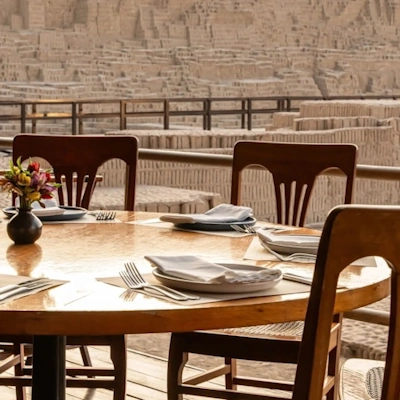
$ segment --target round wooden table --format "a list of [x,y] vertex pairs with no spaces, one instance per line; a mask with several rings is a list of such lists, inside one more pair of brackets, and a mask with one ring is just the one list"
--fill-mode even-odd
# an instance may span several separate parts
[[[142,294],[137,294],[129,301],[121,295],[124,289],[96,281],[96,277],[118,276],[118,271],[122,270],[125,262],[134,261],[142,272],[151,271],[150,264],[144,259],[145,255],[166,255],[189,254],[198,256],[213,262],[243,262],[243,256],[252,239],[251,236],[236,238],[186,232],[124,222],[154,218],[157,214],[138,212],[119,212],[116,217],[124,223],[92,223],[46,224],[43,228],[43,234],[37,244],[14,246],[6,233],[6,222],[0,223],[0,233],[5,250],[0,254],[0,273],[33,276],[44,276],[70,281],[61,286],[0,305],[0,334],[23,335],[35,335],[35,343],[43,343],[48,353],[60,354],[65,344],[65,335],[118,335],[123,334],[190,331],[198,329],[212,329],[304,320],[309,293],[290,294],[279,296],[260,297],[188,306],[165,301]],[[377,301],[389,295],[389,269],[383,265],[376,267],[349,267],[343,272],[347,288],[338,292],[334,313],[342,313]],[[49,360],[35,351],[35,361],[33,383],[35,388],[35,369],[48,368]],[[57,391],[52,398],[61,400],[66,389],[56,383]],[[65,366],[53,358],[51,367],[65,371]],[[307,269],[312,267],[297,263],[296,268]],[[38,391],[33,390],[33,400],[39,399]],[[275,265],[270,262],[258,262],[257,265]]]

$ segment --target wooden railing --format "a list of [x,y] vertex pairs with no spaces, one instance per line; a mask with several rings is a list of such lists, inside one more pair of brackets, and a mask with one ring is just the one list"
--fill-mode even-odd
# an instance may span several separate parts
[[[139,159],[146,160],[183,163],[227,167],[231,168],[232,164],[232,155],[210,154],[178,151],[145,149],[139,149]],[[356,177],[364,179],[373,179],[393,181],[400,181],[400,167],[388,166],[382,166],[358,164],[356,168]],[[0,148],[7,149],[12,149],[12,138],[0,137]],[[323,174],[334,176],[339,176],[343,174],[340,171],[333,169],[332,170],[328,170]]]
[[[222,115],[232,115],[240,117],[240,128],[252,130],[254,116],[258,114],[270,114],[283,111],[298,111],[300,102],[308,100],[336,100],[373,99],[400,99],[400,95],[371,95],[369,96],[332,96],[328,97],[316,96],[286,96],[256,97],[192,98],[175,98],[129,99],[97,99],[78,100],[70,99],[37,100],[1,101],[0,102],[0,121],[20,121],[20,133],[26,133],[28,124],[31,123],[31,132],[36,133],[38,129],[38,122],[46,120],[69,120],[71,124],[71,134],[84,134],[84,121],[91,119],[99,120],[109,118],[114,118],[120,121],[116,129],[126,130],[128,120],[132,118],[141,118],[145,117],[163,119],[163,129],[169,129],[171,122],[171,118],[186,116],[201,117],[203,130],[208,130],[212,129],[214,117]],[[110,107],[111,111],[104,112],[92,111],[87,109],[103,105]],[[15,109],[15,112],[5,114],[1,112],[4,107]]]

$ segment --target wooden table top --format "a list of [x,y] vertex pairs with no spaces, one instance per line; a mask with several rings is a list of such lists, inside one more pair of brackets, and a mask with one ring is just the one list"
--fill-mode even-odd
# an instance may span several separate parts
[[[5,233],[7,222],[0,223],[0,236],[3,250],[0,254],[0,273],[22,275],[37,277],[41,276],[69,280],[67,284],[0,305],[0,334],[62,335],[110,335],[155,332],[190,331],[197,329],[210,329],[283,322],[304,319],[308,293],[253,298],[188,306],[169,302],[137,293],[130,302],[121,297],[124,289],[96,281],[95,277],[117,276],[126,261],[134,261],[142,272],[149,272],[151,268],[144,255],[166,255],[187,254],[196,255],[213,262],[243,262],[243,256],[252,239],[250,236],[238,238],[199,234],[125,223],[44,224],[42,236],[36,244],[15,246]],[[383,265],[376,267],[348,267],[344,272],[348,289],[337,292],[336,313],[346,311],[378,301],[389,294],[389,269]],[[118,212],[117,218],[124,222],[154,218],[160,214],[137,212]],[[254,264],[272,266],[272,262],[248,262]],[[304,264],[296,264],[299,269],[312,268]]]

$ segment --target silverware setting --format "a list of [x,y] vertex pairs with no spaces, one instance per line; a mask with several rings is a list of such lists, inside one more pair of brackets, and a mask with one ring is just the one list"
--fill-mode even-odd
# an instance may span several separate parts
[[47,278],[36,278],[31,280],[30,280],[14,285],[8,285],[0,289],[0,302],[8,298],[18,294],[32,291],[49,285],[52,281]]
[[317,256],[313,254],[297,252],[289,254],[290,255],[283,255],[273,250],[266,244],[261,240],[260,239],[260,244],[267,250],[277,258],[281,261],[288,261],[296,262],[311,263],[316,261]]
[[116,212],[108,211],[101,211],[96,214],[96,220],[99,221],[105,221],[114,220],[116,217]]
[[165,296],[177,301],[197,300],[201,297],[193,295],[188,295],[171,288],[161,285],[148,283],[143,277],[138,270],[136,266],[133,262],[128,262],[130,263],[125,263],[125,271],[118,272],[126,285],[131,289],[141,289],[155,291]]
[[256,230],[253,226],[247,225],[239,225],[231,224],[230,227],[234,230],[238,232],[245,233],[256,234]]
[[298,275],[294,273],[286,272],[284,272],[283,275],[283,279],[301,283],[311,285],[313,280],[313,277],[309,277]]

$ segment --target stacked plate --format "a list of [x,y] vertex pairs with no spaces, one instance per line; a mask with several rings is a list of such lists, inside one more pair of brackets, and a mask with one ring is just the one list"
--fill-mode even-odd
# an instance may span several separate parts
[[316,255],[317,253],[320,239],[320,235],[316,234],[296,233],[296,230],[284,231],[276,231],[262,230],[263,229],[257,231],[258,239],[268,247],[274,251],[284,254],[303,253],[313,254]]
[[[233,282],[231,283],[211,283],[192,280],[170,276],[163,272],[158,268],[154,268],[153,273],[154,277],[163,285],[178,289],[193,291],[213,293],[246,293],[270,289],[277,285],[282,279],[282,274],[278,269],[273,271],[279,271],[274,278],[268,281],[264,281],[248,283]],[[258,272],[266,268],[251,265],[233,264],[219,264],[240,273]]]
[[250,217],[243,221],[221,222],[210,222],[202,223],[204,222],[186,223],[178,223],[174,222],[174,225],[179,228],[187,230],[212,231],[229,231],[234,230],[233,226],[237,226],[244,229],[248,226],[253,226],[256,222],[256,218]]
[[176,288],[203,292],[226,293],[242,293],[270,289],[280,282],[282,278],[282,272],[277,269],[270,269],[253,265],[239,264],[211,263],[196,256],[188,255],[166,256],[163,255],[159,256],[144,256],[155,268],[153,272],[154,277],[164,285]]
[[[37,215],[40,220],[45,221],[62,221],[73,220],[81,218],[88,213],[86,209],[80,207],[64,206],[58,206],[60,207],[55,207],[39,209],[33,209],[32,212]],[[9,218],[13,216],[18,212],[16,207],[7,207],[3,209],[3,213]]]
[[227,231],[234,230],[233,226],[237,226],[243,228],[247,226],[252,226],[256,223],[256,219],[252,215],[253,213],[250,207],[236,206],[229,204],[220,204],[220,205],[210,210],[203,214],[167,214],[160,217],[161,221],[174,223],[173,224],[177,227],[188,230],[217,231]]

